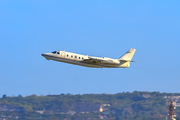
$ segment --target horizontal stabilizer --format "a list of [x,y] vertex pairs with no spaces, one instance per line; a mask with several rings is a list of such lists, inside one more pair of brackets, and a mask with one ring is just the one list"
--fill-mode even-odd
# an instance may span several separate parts
[[133,61],[125,60],[121,60],[119,61],[126,62],[136,62],[138,61]]

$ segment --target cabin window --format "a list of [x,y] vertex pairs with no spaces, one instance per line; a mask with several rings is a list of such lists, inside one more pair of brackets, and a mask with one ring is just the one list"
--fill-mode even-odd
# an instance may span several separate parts
[[74,57],[77,58],[77,56]]
[[67,53],[67,58],[69,56]]
[[79,58],[80,60],[80,57]]
[[73,55],[71,55],[71,58],[73,58]]
[[82,59],[84,59],[83,56]]

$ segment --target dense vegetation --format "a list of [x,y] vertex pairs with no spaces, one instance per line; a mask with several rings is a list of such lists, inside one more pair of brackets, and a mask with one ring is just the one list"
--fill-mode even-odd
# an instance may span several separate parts
[[[96,120],[105,115],[108,119],[125,120],[149,120],[153,119],[162,120],[166,118],[168,113],[167,99],[163,98],[166,96],[180,96],[180,93],[171,93],[149,92],[141,92],[135,91],[132,93],[126,92],[114,94],[91,94],[77,95],[67,94],[40,96],[33,95],[25,97],[23,97],[20,95],[16,97],[9,97],[4,94],[0,100],[0,105],[10,105],[14,106],[14,111],[6,110],[0,110],[0,118],[8,116],[12,117],[8,119],[17,119],[21,120],[30,119],[36,119],[51,120],[55,119],[60,120],[64,120],[66,117],[69,120],[81,120],[92,119]],[[100,107],[105,104],[110,106],[103,106],[104,112],[99,112]],[[175,111],[177,115],[180,115],[180,110],[178,107]],[[22,109],[18,111],[16,107],[22,107]],[[43,114],[38,113],[37,111],[43,111]]]

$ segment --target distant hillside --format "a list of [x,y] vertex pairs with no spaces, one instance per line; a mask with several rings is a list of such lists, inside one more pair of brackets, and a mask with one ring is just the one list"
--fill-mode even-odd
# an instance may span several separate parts
[[[5,95],[0,99],[0,108],[1,114],[0,118],[6,117],[10,115],[16,114],[16,116],[12,116],[8,119],[18,116],[18,119],[34,119],[34,118],[51,120],[53,114],[56,118],[61,120],[66,118],[74,120],[91,119],[113,119],[120,120],[124,119],[131,120],[137,119],[138,120],[145,119],[143,120],[154,119],[166,119],[168,112],[167,99],[173,99],[180,103],[180,93],[171,93],[149,92],[141,92],[135,91],[131,93],[127,92],[112,94],[94,94],[74,95],[68,94],[40,96],[33,95],[25,97],[23,97],[20,95],[16,97],[9,97]],[[178,106],[175,111],[178,117],[180,114],[180,109]]]

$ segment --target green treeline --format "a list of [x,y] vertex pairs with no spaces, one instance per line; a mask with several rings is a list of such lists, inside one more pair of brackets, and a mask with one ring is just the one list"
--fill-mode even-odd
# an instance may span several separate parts
[[[53,118],[59,120],[63,120],[66,118],[69,120],[80,120],[85,119],[98,120],[102,116],[110,119],[121,120],[148,120],[155,119],[160,120],[166,118],[168,113],[168,107],[167,103],[168,99],[165,99],[169,96],[180,96],[180,93],[171,93],[149,92],[141,92],[135,91],[131,93],[129,92],[118,93],[116,94],[85,94],[81,95],[79,94],[75,95],[69,94],[52,95],[42,96],[32,95],[25,97],[20,95],[16,97],[10,97],[4,94],[0,100],[0,118],[2,118],[9,115],[13,116],[17,116],[19,120],[22,119],[34,119],[53,120]],[[180,110],[178,107],[175,111],[177,116],[180,115]],[[103,110],[101,113],[99,110],[101,106]],[[177,102],[180,100],[176,97]],[[8,108],[5,111],[4,108]]]

